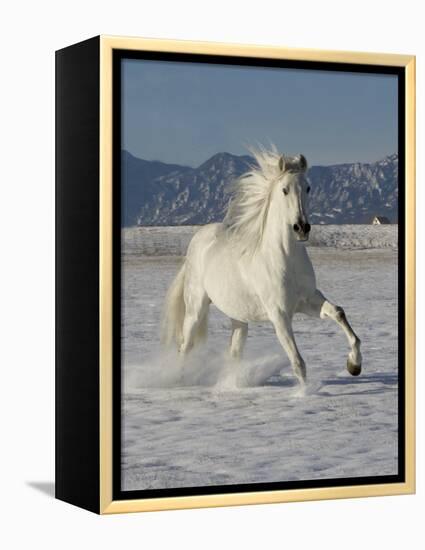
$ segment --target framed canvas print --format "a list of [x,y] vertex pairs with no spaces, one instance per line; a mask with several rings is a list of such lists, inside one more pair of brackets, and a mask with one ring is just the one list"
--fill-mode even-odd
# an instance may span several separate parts
[[415,59],[406,55],[335,52],[101,36],[56,52],[56,313],[56,497],[98,513],[106,513],[412,493],[414,489],[414,291]]

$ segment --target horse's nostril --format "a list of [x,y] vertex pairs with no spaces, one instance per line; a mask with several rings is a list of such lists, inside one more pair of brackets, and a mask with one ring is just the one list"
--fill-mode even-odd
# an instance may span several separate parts
[[295,224],[294,223],[293,228],[295,232],[299,232],[300,228],[301,227],[297,224]]
[[304,227],[304,231],[305,233],[309,233],[311,229],[311,227],[309,223],[306,223]]

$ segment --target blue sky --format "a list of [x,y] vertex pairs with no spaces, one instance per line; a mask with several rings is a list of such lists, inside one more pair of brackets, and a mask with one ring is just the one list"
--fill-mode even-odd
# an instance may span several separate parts
[[246,145],[274,142],[280,151],[289,154],[304,153],[310,165],[374,161],[397,151],[397,76],[290,69],[260,68],[129,59],[122,62],[122,147],[140,158],[197,166],[218,152],[224,151],[235,154],[247,154]]

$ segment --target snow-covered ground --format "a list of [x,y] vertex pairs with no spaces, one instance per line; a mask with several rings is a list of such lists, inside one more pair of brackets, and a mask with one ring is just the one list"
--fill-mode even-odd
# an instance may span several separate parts
[[[300,393],[288,361],[269,324],[251,325],[244,359],[240,365],[233,364],[225,357],[229,334],[229,321],[215,309],[211,307],[209,340],[205,348],[193,352],[184,370],[184,381],[176,355],[161,352],[158,341],[158,330],[163,297],[182,260],[178,256],[154,257],[135,254],[134,248],[124,246],[123,279],[123,406],[122,489],[127,490],[379,475],[397,474],[397,251],[384,240],[384,248],[349,250],[326,247],[311,247],[309,252],[315,265],[319,286],[328,298],[344,307],[350,321],[362,340],[363,372],[359,378],[351,377],[345,369],[348,348],[343,334],[333,322],[297,316],[294,325],[297,341],[307,364],[308,384],[304,396]],[[184,233],[183,229],[175,229],[174,242]]]

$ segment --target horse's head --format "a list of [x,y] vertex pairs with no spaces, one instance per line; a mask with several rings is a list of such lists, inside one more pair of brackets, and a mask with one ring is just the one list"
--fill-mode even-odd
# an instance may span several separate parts
[[294,233],[297,240],[302,241],[307,241],[311,227],[308,222],[306,208],[307,196],[310,191],[310,186],[306,178],[307,162],[304,156],[301,154],[294,157],[285,157],[283,154],[278,160],[279,176],[275,186],[276,199],[281,202],[281,207],[284,211],[282,218],[287,222]]
[[306,178],[307,162],[303,155],[291,156],[280,155],[274,145],[271,150],[259,149],[250,149],[256,163],[251,166],[249,171],[236,180],[232,188],[232,195],[224,221],[228,235],[240,244],[243,250],[254,254],[258,249],[269,226],[283,228],[298,240],[307,241],[310,230],[306,212],[307,195],[310,191],[309,184]]

